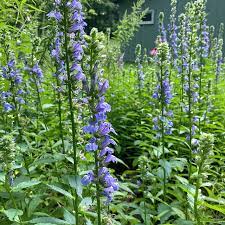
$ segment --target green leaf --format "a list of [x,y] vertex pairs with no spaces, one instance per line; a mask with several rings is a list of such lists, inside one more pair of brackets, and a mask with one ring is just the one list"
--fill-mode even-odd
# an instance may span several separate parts
[[52,147],[53,149],[61,145],[62,144],[62,140],[60,140],[56,142]]
[[190,221],[183,219],[178,219],[177,221],[176,219],[176,224],[179,225],[193,225],[195,224],[191,221]]
[[68,181],[70,186],[75,189],[79,197],[80,196],[82,199],[83,186],[81,182],[81,177],[79,176],[68,176]]
[[70,225],[67,221],[63,220],[53,217],[38,217],[40,218],[36,218],[29,221],[31,223],[37,224],[38,223],[43,223],[58,225]]
[[170,217],[171,216],[172,216],[171,210],[170,206],[166,205],[162,203],[160,203],[158,209],[158,217],[160,218],[160,222],[163,223],[165,223]]
[[31,187],[37,185],[41,183],[40,181],[30,180],[31,181],[27,181],[19,183],[19,184],[11,189],[14,191],[19,191],[23,189]]
[[4,184],[5,180],[5,173],[0,173],[0,182],[3,182]]
[[15,209],[11,208],[11,209],[1,211],[8,217],[8,219],[11,221],[17,222],[21,221],[19,220],[19,216],[22,216],[23,215],[23,211],[19,210],[20,209]]
[[34,225],[56,225],[58,224],[50,223],[38,223],[36,224]]
[[178,159],[172,159],[170,162],[171,167],[175,169],[180,171],[181,173],[183,171],[186,164],[187,164],[187,160],[182,158]]
[[[172,171],[171,165],[170,162],[169,162],[166,160],[159,160],[159,165],[161,165],[161,167],[165,169],[166,173],[166,177],[169,177]],[[162,179],[164,177],[163,175]]]
[[185,214],[179,209],[175,207],[173,207],[171,208],[174,213],[182,219],[185,219]]
[[49,155],[46,156],[42,158],[38,159],[31,164],[30,167],[30,168],[40,166],[42,166],[46,164],[50,164],[54,162],[61,161],[65,159],[63,155],[59,154],[55,154],[54,157]]
[[128,192],[132,194],[134,194],[134,192],[128,187],[128,183],[120,183],[119,185],[121,190],[127,191]]
[[93,225],[93,223],[88,219],[86,219],[86,225]]
[[213,205],[208,203],[204,201],[200,204],[202,204],[204,206],[219,212],[225,215],[225,206],[223,205]]
[[128,215],[124,214],[124,218],[125,220],[130,222],[132,224],[136,224],[140,221],[138,219],[130,215]]
[[74,225],[76,223],[75,216],[68,211],[64,208],[64,218],[69,224]]
[[68,192],[64,190],[63,189],[53,185],[47,185],[49,188],[55,191],[60,193],[65,196],[71,199],[74,199],[74,197]]
[[80,204],[81,207],[89,207],[92,203],[92,198],[90,197],[87,197],[83,198]]
[[123,165],[127,168],[129,168],[129,166],[124,162],[120,159],[118,158],[116,158],[117,162],[122,164]]
[[42,202],[42,199],[38,198],[40,197],[35,197],[29,202],[28,211],[28,217],[31,217],[40,203]]
[[48,109],[55,106],[53,105],[55,104],[43,104],[42,108],[43,106],[43,109]]

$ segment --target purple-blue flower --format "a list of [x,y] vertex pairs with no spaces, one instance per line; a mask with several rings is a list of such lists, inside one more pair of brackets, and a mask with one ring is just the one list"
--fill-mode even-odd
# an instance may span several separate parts
[[92,151],[96,151],[98,149],[98,145],[94,142],[91,142],[87,144],[85,148],[87,150],[85,151],[91,152]]
[[62,14],[61,13],[56,11],[53,11],[49,13],[48,12],[47,17],[51,18],[55,18],[56,20],[61,21],[62,19]]
[[22,88],[23,78],[21,73],[17,68],[16,62],[14,59],[10,59],[6,66],[1,67],[0,74],[6,85],[5,86],[5,90],[0,92],[1,96],[3,109],[5,112],[9,112],[13,110],[17,110],[19,106],[25,103],[23,96],[24,92]]
[[93,171],[91,171],[81,179],[81,183],[85,186],[86,186],[92,182],[93,180],[94,182],[94,175]]
[[100,102],[97,104],[96,109],[97,112],[103,112],[104,113],[112,111],[111,110],[111,106],[107,103],[105,102],[105,98],[103,97],[101,97]]
[[8,112],[14,109],[13,105],[12,105],[9,103],[5,102],[4,104],[3,102],[4,111],[7,112]]
[[[86,94],[87,104],[89,105],[90,113],[91,114],[87,125],[82,128],[84,132],[89,139],[91,135],[91,140],[87,143],[85,148],[87,153],[93,152],[95,161],[95,169],[94,178],[96,178],[92,180],[93,183],[98,182],[101,189],[102,194],[107,197],[107,205],[112,199],[113,194],[118,188],[118,184],[116,179],[111,176],[109,170],[105,167],[111,162],[115,163],[118,159],[113,155],[114,151],[110,146],[116,144],[114,140],[109,136],[113,133],[116,134],[116,133],[112,125],[107,119],[107,113],[111,111],[111,106],[105,101],[105,97],[104,95],[109,87],[109,83],[106,79],[102,79],[103,71],[98,68],[99,64],[97,60],[93,65],[93,70],[90,74],[90,77],[86,77],[83,83]],[[87,174],[83,179],[87,180]],[[85,66],[89,69],[91,68],[88,65]],[[86,46],[90,49],[92,47]]]
[[99,132],[100,135],[103,136],[107,135],[111,132],[115,133],[115,131],[110,123],[106,122],[102,122],[104,123],[100,123],[98,132]]

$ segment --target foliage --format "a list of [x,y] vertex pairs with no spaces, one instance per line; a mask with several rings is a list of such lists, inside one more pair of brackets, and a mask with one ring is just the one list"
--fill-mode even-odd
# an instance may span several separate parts
[[85,6],[86,21],[88,24],[88,34],[92,27],[94,27],[98,28],[98,30],[102,31],[106,31],[107,28],[111,28],[114,30],[117,24],[118,18],[119,20],[118,7],[118,1],[112,0],[86,1],[84,0],[83,2],[84,8]]
[[[132,38],[144,13],[141,9],[143,1],[138,1],[130,14],[125,15],[113,37],[108,29],[105,35],[94,29],[90,36],[84,34],[82,17],[78,20],[68,19],[72,14],[72,9],[82,14],[78,5],[71,8],[56,2],[53,9],[51,3],[45,5],[42,1],[0,1],[2,12],[0,16],[1,29],[0,46],[0,112],[0,220],[2,225],[15,224],[53,225],[88,224],[141,225],[166,224],[193,225],[224,224],[225,204],[224,190],[225,128],[225,87],[223,55],[223,24],[218,34],[207,25],[204,0],[189,1],[181,15],[176,14],[176,0],[171,1],[171,19],[169,29],[163,20],[163,13],[160,14],[159,35],[156,41],[156,48],[152,50],[150,55],[139,44],[136,49],[136,62],[131,64],[125,63],[121,58],[117,61],[119,54]],[[85,1],[85,6],[90,9],[98,4],[107,5],[108,1]],[[75,23],[83,26],[77,30],[71,35],[71,26]],[[55,20],[45,19],[46,12],[51,10],[55,13],[47,14]],[[60,21],[60,15],[53,10],[59,10],[66,19]],[[107,148],[102,144],[106,139],[111,146]],[[104,172],[98,172],[99,166],[103,166]],[[109,163],[117,159],[117,164]],[[114,10],[114,3],[109,7]],[[112,155],[114,150],[116,157]],[[107,200],[108,205],[103,204]]]
[[114,33],[114,37],[115,41],[119,43],[119,46],[121,47],[122,53],[125,47],[126,47],[133,37],[135,33],[138,29],[140,25],[141,20],[143,19],[146,14],[148,10],[148,9],[143,10],[142,8],[145,1],[143,0],[138,0],[137,2],[133,4],[132,8],[132,12],[128,14],[126,11],[116,30]]

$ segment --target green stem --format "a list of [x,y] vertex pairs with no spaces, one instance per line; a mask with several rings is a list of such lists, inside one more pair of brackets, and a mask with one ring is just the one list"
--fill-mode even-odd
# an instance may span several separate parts
[[[95,67],[95,56],[91,45],[90,47],[90,68],[89,72],[91,80],[90,95],[91,99],[89,107],[89,109],[92,115],[92,121],[94,121],[95,109],[95,99],[99,97],[97,96],[96,95],[95,86],[95,82],[91,82],[96,80],[95,79],[96,74]],[[99,164],[98,155],[98,151],[96,151],[94,152],[95,162],[95,168],[96,186],[96,191],[97,209],[97,224],[100,225],[102,224],[101,215],[101,203],[100,194],[101,196],[100,187],[100,182],[98,174],[99,170]]]
[[95,175],[97,179],[96,182],[96,191],[97,207],[97,211],[98,221],[98,225],[101,225],[102,224],[101,217],[101,208],[100,193],[99,179],[98,177],[99,165],[97,151],[95,151]]
[[22,153],[25,167],[26,170],[30,180],[31,180],[31,174],[29,170],[29,166],[25,155],[26,154]]
[[[161,73],[160,76],[161,94],[161,115],[162,119],[161,124],[161,131],[162,139],[161,137],[162,145],[163,161],[164,164],[165,162],[165,145],[164,141],[165,143],[164,128],[164,103],[165,99],[164,96],[163,79],[163,63],[161,59],[160,72]],[[163,193],[164,199],[165,201],[166,193],[166,172],[165,165],[163,165]]]
[[147,211],[146,202],[145,187],[146,189],[145,184],[145,180],[144,179],[146,171],[145,171],[143,166],[142,173],[142,181],[143,185],[142,183],[143,187],[143,192],[144,206],[144,225],[147,225]]
[[[59,91],[57,91],[57,93],[58,101],[57,99],[58,105],[58,110],[59,122],[60,136],[62,143],[62,149],[63,149],[62,153],[65,154],[65,150],[64,137],[63,131],[62,116],[62,106],[61,95]],[[57,83],[58,88],[59,86],[60,85],[58,80],[56,77]]]
[[[192,78],[191,80],[192,70],[192,48],[190,45],[189,53],[189,61],[188,82],[188,109],[189,127],[189,160],[188,158],[189,164],[189,169],[188,173],[190,179],[192,172],[192,139],[192,127],[193,123],[192,112],[192,103],[191,88],[192,88],[191,84]],[[190,44],[191,46],[192,45],[193,39],[193,35],[191,35],[191,39]]]
[[16,125],[18,128],[19,136],[19,140],[18,140],[19,142],[22,138],[22,132],[19,118],[19,114],[18,105],[16,99],[15,88],[15,84],[11,79],[11,89],[10,87],[12,94],[12,100],[15,107],[14,111],[15,121],[14,121]]
[[[184,65],[183,67],[184,61],[182,56],[181,65],[182,63],[181,68],[181,80],[180,95],[180,101],[183,105],[184,101]],[[180,114],[179,123],[182,124],[183,113],[183,109],[181,104],[180,109]],[[185,54],[183,53],[183,49],[181,46],[181,55]],[[179,134],[180,132],[181,126],[179,126]]]
[[[10,185],[9,185],[7,181],[8,181],[8,177],[7,176],[8,172],[6,172],[5,179],[5,188],[9,195],[9,197],[11,201],[13,204],[14,208],[18,210],[18,207],[16,202],[12,194]],[[23,224],[22,223],[20,216],[18,216],[19,220],[19,224]]]
[[199,82],[199,110],[198,108],[199,112],[199,125],[198,130],[199,128],[199,133],[201,133],[201,105],[202,89],[202,80],[204,71],[203,68],[203,49],[202,45],[203,41],[202,32],[202,24],[200,24],[201,42],[200,40],[201,46],[200,62],[200,67]]
[[[65,52],[65,56],[66,70],[68,81],[67,86],[68,84],[68,94],[69,102],[70,118],[72,126],[72,137],[73,147],[74,173],[77,178],[78,173],[77,169],[78,165],[77,158],[77,146],[76,129],[76,125],[74,119],[73,105],[72,96],[72,81],[70,72],[69,55],[68,43],[69,44],[67,33],[68,33],[69,26],[68,25],[68,10],[65,4],[67,3],[64,3],[64,35],[65,41],[64,46]],[[75,194],[75,200],[74,207],[76,223],[74,224],[79,225],[79,220],[78,201],[78,196],[76,191]]]
[[204,161],[203,159],[202,159],[198,169],[198,174],[196,186],[195,190],[194,201],[194,213],[196,224],[197,225],[201,225],[200,217],[199,216],[200,214],[198,210],[198,204],[199,190],[201,185],[200,184],[200,176],[202,172],[202,168]]

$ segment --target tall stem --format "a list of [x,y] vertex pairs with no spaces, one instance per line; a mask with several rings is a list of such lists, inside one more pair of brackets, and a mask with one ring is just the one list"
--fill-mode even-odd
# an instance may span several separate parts
[[[165,140],[163,139],[165,139],[164,134],[164,99],[165,101],[164,97],[164,93],[163,80],[163,63],[161,59],[160,70],[160,77],[161,93],[161,118],[162,116],[161,123],[161,130],[162,140],[161,138],[162,144],[163,161],[163,164],[165,163],[165,143],[164,145]],[[165,200],[166,192],[166,172],[165,165],[163,165],[163,189],[164,200]]]
[[202,171],[203,161],[204,163],[203,159],[202,159],[198,169],[198,175],[196,185],[194,199],[194,214],[196,222],[196,225],[201,225],[201,223],[199,215],[200,215],[198,209],[198,201],[199,193],[199,189],[201,185],[200,184],[200,180],[199,176],[201,175]]
[[[13,204],[14,208],[18,210],[19,209],[17,205],[17,203],[12,194],[11,188],[8,182],[6,181],[8,181],[8,177],[7,176],[8,172],[6,172],[5,179],[5,188],[9,195],[9,197]],[[22,223],[20,216],[18,216],[19,220],[19,224],[23,224]]]
[[95,151],[95,175],[97,180],[96,181],[96,190],[97,206],[97,211],[98,221],[98,225],[99,225],[103,224],[101,222],[101,208],[100,193],[99,179],[98,177],[99,165],[97,151]]
[[[72,141],[73,147],[74,173],[77,178],[78,173],[77,168],[78,167],[77,162],[77,144],[76,129],[76,125],[74,119],[73,105],[72,96],[72,82],[70,70],[70,66],[69,61],[70,63],[69,56],[69,51],[68,46],[69,42],[67,34],[69,28],[68,23],[68,10],[66,6],[66,3],[64,3],[64,33],[65,43],[64,41],[65,57],[66,69],[68,84],[67,82],[68,88],[68,96],[69,102],[70,118],[72,126]],[[75,200],[74,207],[76,223],[74,224],[79,225],[79,220],[78,201],[78,196],[76,191],[75,194]]]
[[188,99],[188,109],[189,107],[188,111],[189,125],[189,149],[190,147],[189,152],[189,179],[192,173],[192,167],[191,163],[192,159],[192,114],[191,109],[192,111],[191,98],[191,77],[190,66],[189,66],[188,83],[189,88]]
[[15,117],[15,121],[17,128],[18,126],[19,136],[19,140],[21,140],[22,136],[22,132],[19,118],[18,105],[16,99],[14,87],[15,86],[13,82],[11,82],[12,94],[13,94],[12,98],[13,96],[13,101],[15,108],[14,113]]
[[200,67],[199,82],[199,110],[198,108],[199,112],[199,133],[201,133],[201,105],[202,89],[202,82],[204,70],[203,67],[203,49],[202,44],[203,40],[202,33],[202,24],[200,24],[201,42],[200,40],[201,45],[200,48],[201,49],[200,56]]
[[146,189],[145,184],[145,178],[144,180],[146,169],[145,171],[143,166],[142,171],[141,175],[142,173],[142,178],[143,192],[144,206],[144,225],[147,225],[147,211],[146,202],[145,187]]
[[[190,48],[189,51],[189,63],[188,68],[189,66],[188,77],[188,109],[189,127],[189,160],[189,179],[192,173],[192,163],[191,165],[192,159],[192,125],[193,121],[192,114],[192,99],[191,92],[192,86],[191,87],[192,80],[191,78],[192,74],[192,46],[191,46],[193,42],[193,35],[191,34]],[[193,34],[193,31],[192,32]]]
[[[64,137],[63,131],[62,116],[62,106],[61,95],[59,91],[57,91],[57,93],[58,101],[57,99],[58,105],[58,110],[59,122],[60,136],[62,143],[63,154],[65,154],[65,150]],[[58,80],[56,77],[57,85],[59,88],[59,84],[60,85]]]
[[[94,103],[96,98],[98,98],[98,96],[96,96],[95,89],[96,72],[95,71],[94,53],[91,48],[90,51],[90,68],[89,72],[91,79],[90,83],[91,81],[90,93],[91,99],[89,107],[90,111],[92,115],[92,121],[94,121],[95,109],[95,105]],[[95,151],[94,155],[95,159],[95,168],[96,186],[96,191],[97,209],[97,217],[98,219],[97,224],[100,225],[102,224],[101,217],[101,204],[100,193],[101,195],[100,188],[100,183],[98,174],[99,172],[99,164],[98,155],[98,151]]]

